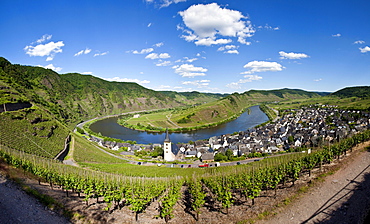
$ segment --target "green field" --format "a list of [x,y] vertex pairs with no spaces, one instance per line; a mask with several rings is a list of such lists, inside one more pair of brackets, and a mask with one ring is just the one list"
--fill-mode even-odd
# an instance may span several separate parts
[[120,119],[119,124],[133,129],[151,131],[164,131],[167,127],[171,131],[184,131],[201,129],[219,125],[219,124],[227,122],[236,118],[249,107],[253,106],[241,96],[238,94],[234,95],[231,95],[226,98],[195,107],[181,108],[166,111],[156,112],[158,113],[143,114],[138,118]]
[[333,105],[337,106],[342,109],[349,109],[368,110],[370,107],[370,99],[368,98],[361,98],[355,97],[347,98],[343,98],[331,96],[327,96],[318,98],[300,99],[292,100],[276,103],[278,104],[271,104],[270,106],[278,110],[293,109],[298,108],[302,106],[315,105],[315,104],[328,105]]

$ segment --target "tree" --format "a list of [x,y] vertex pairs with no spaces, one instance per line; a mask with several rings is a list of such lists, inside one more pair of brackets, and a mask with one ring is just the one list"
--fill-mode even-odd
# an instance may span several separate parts
[[216,153],[214,157],[214,160],[217,161],[223,161],[228,159],[227,156],[226,157],[224,153]]
[[294,142],[294,138],[291,134],[288,138],[288,141],[290,144]]
[[85,134],[84,130],[82,128],[78,127],[76,128],[77,130],[77,132],[81,134]]
[[232,160],[233,155],[233,151],[230,149],[229,149],[225,152],[225,156],[226,156],[228,160]]
[[162,147],[156,146],[151,154],[152,157],[156,157],[161,156],[163,157],[164,155],[164,151]]

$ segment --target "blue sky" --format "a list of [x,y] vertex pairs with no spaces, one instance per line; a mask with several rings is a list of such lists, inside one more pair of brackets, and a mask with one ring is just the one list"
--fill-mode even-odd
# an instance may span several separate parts
[[193,91],[223,93],[243,92],[253,89],[264,89],[297,88],[312,91],[334,91],[350,86],[370,85],[370,1],[333,1],[262,0],[248,1],[243,0],[223,1],[167,0],[75,1],[13,0],[0,2],[1,13],[0,18],[0,55],[17,64],[40,66],[52,69],[61,74],[73,72],[93,75],[107,80],[136,82],[145,87],[155,90]]

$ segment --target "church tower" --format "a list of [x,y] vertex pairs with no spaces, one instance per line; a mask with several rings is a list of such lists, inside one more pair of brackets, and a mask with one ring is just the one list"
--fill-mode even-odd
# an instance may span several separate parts
[[175,156],[172,152],[172,144],[169,137],[168,128],[166,130],[166,134],[164,142],[164,160],[167,161],[173,161],[175,160]]

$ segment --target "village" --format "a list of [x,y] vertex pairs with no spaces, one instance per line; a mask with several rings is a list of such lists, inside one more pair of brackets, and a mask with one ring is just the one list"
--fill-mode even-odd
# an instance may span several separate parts
[[242,157],[246,158],[250,153],[272,154],[280,152],[292,152],[308,150],[317,147],[335,142],[367,129],[370,128],[370,117],[369,113],[356,110],[343,110],[339,109],[335,106],[329,106],[324,105],[318,106],[306,107],[294,110],[287,110],[281,113],[274,121],[262,126],[251,128],[233,135],[229,134],[211,137],[207,140],[196,140],[193,145],[189,143],[177,144],[172,144],[167,131],[163,144],[140,145],[134,144],[106,141],[90,135],[90,140],[96,142],[101,146],[106,147],[112,150],[118,150],[124,146],[126,150],[120,154],[124,155],[134,155],[134,153],[144,150],[149,152],[159,147],[164,148],[163,162],[184,162],[193,159],[203,163],[208,163],[216,161],[217,154],[224,155],[228,153],[234,157]]

